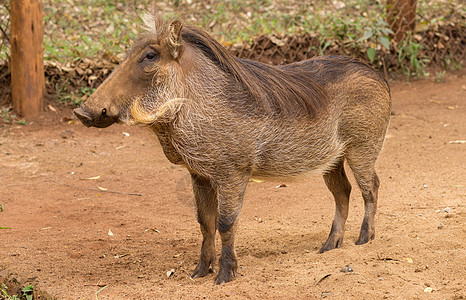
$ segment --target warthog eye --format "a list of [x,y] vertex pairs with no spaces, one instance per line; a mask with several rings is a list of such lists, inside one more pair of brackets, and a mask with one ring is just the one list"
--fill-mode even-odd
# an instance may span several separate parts
[[146,53],[144,59],[145,60],[150,61],[154,61],[158,59],[158,53],[152,50],[152,51]]
[[151,64],[155,62],[159,59],[160,56],[158,51],[154,48],[150,46],[148,46],[142,54],[139,60],[140,63],[147,63]]
[[156,56],[156,54],[154,53],[147,53],[145,58],[149,60],[153,60]]
[[102,111],[102,115],[106,115],[107,111],[106,108],[103,108]]

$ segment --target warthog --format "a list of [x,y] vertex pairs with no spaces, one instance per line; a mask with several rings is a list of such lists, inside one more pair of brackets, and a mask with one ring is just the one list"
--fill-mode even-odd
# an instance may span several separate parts
[[215,235],[218,229],[222,245],[216,284],[230,282],[237,271],[237,261],[234,246],[237,221],[247,183],[251,177],[272,177],[293,176],[319,169],[335,199],[336,211],[330,233],[320,252],[340,247],[342,243],[351,187],[344,170],[344,159],[348,163],[362,192],[365,206],[365,212],[357,244],[363,244],[374,238],[374,221],[379,183],[374,167],[375,161],[382,146],[389,121],[391,103],[388,82],[377,72],[360,60],[339,56],[324,56],[284,66],[273,66],[235,57],[204,31],[176,20],[166,24],[157,14],[148,14],[144,17],[146,31],[139,36],[124,60],[81,107],[73,111],[85,126],[106,127],[116,122],[148,126],[157,135],[168,161],[185,166],[191,174],[198,219],[203,237],[200,260],[191,276],[203,277],[213,270],[216,262]]

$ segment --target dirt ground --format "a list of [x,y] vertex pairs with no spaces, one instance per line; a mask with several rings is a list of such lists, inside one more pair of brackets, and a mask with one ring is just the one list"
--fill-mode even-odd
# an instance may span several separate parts
[[[392,83],[393,115],[384,148],[376,165],[381,182],[375,240],[362,246],[354,245],[363,216],[363,200],[351,176],[353,189],[345,239],[342,248],[320,254],[316,253],[327,237],[334,214],[334,202],[320,175],[286,183],[286,187],[278,187],[283,181],[250,182],[246,194],[237,237],[239,275],[232,283],[214,287],[214,275],[194,280],[188,277],[197,262],[200,251],[201,235],[196,219],[189,175],[182,167],[171,165],[164,156],[158,142],[146,129],[116,125],[106,129],[86,128],[78,122],[61,119],[72,116],[70,110],[49,111],[43,118],[25,126],[9,124],[0,130],[0,226],[10,228],[0,230],[0,280],[12,288],[33,284],[38,299],[217,299],[229,297],[233,299],[383,299],[466,299],[466,266],[466,144],[459,142],[466,140],[466,82],[464,74],[448,74],[444,83],[423,81]],[[347,265],[354,271],[344,272]]]

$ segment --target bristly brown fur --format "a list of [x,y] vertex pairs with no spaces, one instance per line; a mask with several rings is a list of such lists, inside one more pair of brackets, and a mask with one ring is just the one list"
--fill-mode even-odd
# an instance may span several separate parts
[[190,171],[199,222],[203,238],[200,260],[192,275],[196,278],[206,276],[215,266],[216,259],[215,242],[216,231],[220,233],[222,247],[215,282],[219,284],[231,281],[236,274],[238,266],[234,245],[236,228],[245,190],[250,178],[291,177],[317,170],[322,171],[326,185],[333,194],[336,206],[334,220],[327,240],[319,251],[323,252],[341,247],[348,215],[351,186],[345,172],[345,162],[350,167],[364,199],[364,216],[357,244],[365,244],[375,237],[375,220],[380,182],[375,170],[375,162],[381,149],[390,118],[391,104],[388,84],[380,74],[359,60],[340,56],[316,58],[284,66],[273,66],[236,58],[204,31],[173,21],[167,24],[157,15],[145,14],[144,19],[147,32],[141,35],[126,58],[75,113],[86,126],[106,127],[116,122],[149,126],[157,136],[167,158],[173,163],[185,166]]
[[304,76],[307,77],[312,76],[315,81],[324,86],[330,83],[334,83],[341,79],[346,73],[357,73],[362,76],[376,80],[378,82],[383,82],[389,91],[389,85],[384,76],[379,72],[374,71],[368,64],[363,61],[356,58],[341,56],[318,56],[307,61],[307,66],[302,63],[303,62],[287,65],[280,66],[292,73],[311,73],[312,75]]
[[286,69],[253,61],[235,58],[229,51],[223,47],[214,39],[204,31],[198,28],[184,25],[182,32],[182,40],[198,49],[225,72],[232,75],[239,82],[243,85],[257,105],[269,113],[279,116],[295,116],[314,117],[326,106],[328,99],[326,92],[321,85],[308,77],[304,78],[298,73],[294,72],[290,72]]

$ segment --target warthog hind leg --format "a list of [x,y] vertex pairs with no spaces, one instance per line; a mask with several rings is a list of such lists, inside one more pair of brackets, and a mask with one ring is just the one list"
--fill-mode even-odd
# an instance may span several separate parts
[[355,243],[358,245],[364,244],[375,238],[375,218],[377,207],[378,190],[380,182],[374,168],[375,162],[375,154],[372,159],[359,159],[366,157],[362,155],[357,156],[355,155],[348,158],[348,162],[352,170],[356,180],[361,190],[364,201],[365,212],[358,240]]
[[357,245],[365,244],[370,240],[374,239],[375,235],[375,227],[374,225],[377,206],[378,190],[380,182],[377,175],[374,170],[372,174],[372,180],[368,181],[370,183],[362,188],[362,194],[364,201],[365,208],[365,212],[358,240],[356,242]]
[[351,190],[351,186],[345,173],[343,159],[335,166],[335,168],[325,173],[323,177],[327,186],[332,193],[334,197],[336,207],[334,220],[332,224],[331,230],[328,238],[319,251],[321,253],[341,246],[343,240],[345,223],[347,219],[348,214],[349,198]]

